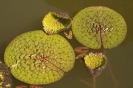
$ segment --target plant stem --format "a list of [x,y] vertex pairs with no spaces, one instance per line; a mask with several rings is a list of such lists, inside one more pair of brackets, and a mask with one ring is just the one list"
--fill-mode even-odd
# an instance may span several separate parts
[[93,80],[93,88],[96,88],[96,84],[95,86],[96,82],[96,77],[94,75]]
[[109,61],[108,60],[108,65],[110,72],[111,75],[115,86],[115,88],[118,88],[116,84],[115,78],[112,71]]
[[[118,88],[116,84],[115,78],[110,65],[109,61],[108,59],[107,65],[108,63],[109,70],[112,77],[112,79],[114,83],[115,88]],[[105,49],[103,49],[105,56],[106,54]]]
[[92,88],[94,88],[92,87],[94,86],[89,83],[81,79],[80,78],[70,74],[65,73],[68,75],[74,78],[79,80],[80,82],[84,83]]

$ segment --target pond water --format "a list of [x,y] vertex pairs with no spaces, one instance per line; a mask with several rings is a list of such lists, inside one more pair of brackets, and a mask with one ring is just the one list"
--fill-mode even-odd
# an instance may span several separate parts
[[[3,60],[4,56],[4,51],[9,42],[18,35],[28,31],[40,29],[38,30],[42,30],[42,19],[46,13],[53,11],[58,13],[59,12],[63,12],[68,14],[73,18],[74,15],[80,10],[86,7],[93,6],[105,6],[115,10],[123,16],[127,24],[128,31],[125,40],[118,46],[112,49],[106,50],[105,50],[107,58],[108,58],[108,64],[105,70],[96,79],[96,88],[133,88],[133,69],[132,71],[133,63],[133,29],[132,31],[133,26],[133,22],[132,18],[133,14],[132,10],[133,8],[133,1],[131,0],[0,0],[0,59]],[[93,82],[92,77],[88,76],[83,64],[80,60],[76,60],[76,62],[74,68],[59,81],[51,84],[45,85],[43,85],[43,88],[94,88],[90,86],[86,83],[89,83],[93,85]],[[29,85],[15,79],[13,76],[13,88],[15,88],[15,86],[22,85]],[[72,40],[69,40],[73,47],[82,46],[76,41],[74,37]]]

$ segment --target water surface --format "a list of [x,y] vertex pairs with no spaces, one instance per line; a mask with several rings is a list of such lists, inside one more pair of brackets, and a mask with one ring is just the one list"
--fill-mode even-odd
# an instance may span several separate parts
[[[132,31],[133,26],[133,22],[132,18],[133,14],[132,10],[133,8],[133,1],[131,0],[0,0],[0,59],[4,60],[3,59],[5,49],[8,44],[12,39],[18,35],[28,31],[40,29],[38,30],[42,30],[42,25],[41,21],[45,14],[46,14],[50,11],[59,12],[64,12],[68,14],[72,17],[80,10],[86,7],[91,6],[106,6],[112,9],[113,9],[119,13],[123,16],[127,24],[128,30],[127,35],[125,39],[119,46],[112,49],[106,50],[106,54],[109,61],[109,64],[108,64],[106,69],[103,71],[101,75],[96,78],[96,88],[133,88],[133,69],[132,71],[133,63],[133,29]],[[76,60],[76,62],[74,68],[59,81],[48,85],[44,85],[44,88],[92,88],[84,83],[78,80],[78,77],[79,78],[87,82],[91,84],[93,84],[92,77],[88,76],[87,74],[83,64],[80,60]],[[28,85],[13,78],[13,88],[18,85]],[[74,38],[73,40],[69,40],[73,47],[81,46]],[[109,67],[111,67],[112,72],[111,72]],[[112,76],[113,74],[114,78]]]

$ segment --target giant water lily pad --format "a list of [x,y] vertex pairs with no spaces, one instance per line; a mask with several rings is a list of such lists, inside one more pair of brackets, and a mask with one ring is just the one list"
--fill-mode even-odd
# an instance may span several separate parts
[[84,9],[83,9],[76,14],[73,19],[72,30],[74,35],[79,42],[85,46],[90,47],[88,48],[98,49],[102,47],[106,49],[109,49],[115,47],[121,43],[125,38],[127,31],[127,27],[124,19],[120,14],[113,10],[109,8],[101,6],[95,6],[91,7],[88,7]]
[[50,35],[45,34],[42,30],[35,30],[37,31],[33,31],[22,34],[18,36],[10,42],[5,51],[4,57],[5,63],[6,63],[8,67],[10,67],[12,75],[19,80],[30,84],[47,84],[60,80],[63,76],[65,72],[67,72],[72,69],[75,61],[75,55],[73,49],[67,40],[58,34]]
[[67,15],[69,14],[64,13],[60,13],[58,14],[54,12],[49,12],[49,13],[44,16],[46,17],[44,17],[42,22],[44,31],[48,34],[52,34],[59,33],[61,31],[68,29],[71,25],[71,18]]

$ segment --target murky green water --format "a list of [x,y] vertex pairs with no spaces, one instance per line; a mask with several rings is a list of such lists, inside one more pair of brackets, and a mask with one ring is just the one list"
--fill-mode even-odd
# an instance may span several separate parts
[[[132,71],[133,63],[133,29],[132,31],[133,25],[133,19],[132,21],[133,15],[133,11],[132,13],[133,5],[133,1],[131,0],[0,0],[0,59],[4,60],[3,59],[4,51],[9,42],[15,37],[20,34],[29,31],[39,29],[41,30],[43,28],[41,22],[44,15],[50,11],[59,12],[63,12],[67,13],[72,17],[80,10],[86,7],[99,5],[100,6],[106,6],[112,9],[113,9],[122,15],[125,19],[127,24],[128,30],[128,32],[126,38],[119,46],[109,50],[106,50],[106,54],[109,61],[109,64],[108,64],[106,69],[103,71],[101,75],[96,78],[96,88],[133,88],[133,69]],[[94,88],[87,85],[79,80],[77,79],[79,78],[87,82],[88,83],[93,84],[92,78],[88,75],[87,74],[85,69],[83,63],[80,62],[80,60],[76,60],[76,62],[74,68],[59,81],[48,85],[44,85],[44,88]],[[13,79],[13,88],[18,85],[26,85],[26,84],[19,81],[14,78]],[[74,38],[73,40],[69,40],[69,41],[73,46],[74,48],[81,45]]]

